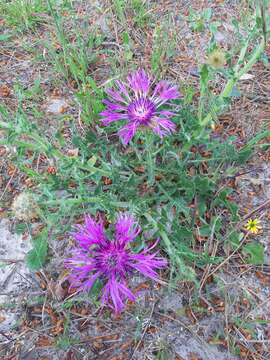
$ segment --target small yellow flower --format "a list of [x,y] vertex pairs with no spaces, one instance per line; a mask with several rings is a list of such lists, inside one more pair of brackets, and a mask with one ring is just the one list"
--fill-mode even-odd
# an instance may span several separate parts
[[209,53],[208,60],[208,64],[213,67],[216,68],[223,68],[226,63],[226,59],[225,54],[222,50],[216,49],[218,50],[214,50],[210,55]]
[[247,230],[254,234],[258,234],[258,233],[262,228],[260,224],[261,223],[259,219],[249,219],[245,227],[246,227]]

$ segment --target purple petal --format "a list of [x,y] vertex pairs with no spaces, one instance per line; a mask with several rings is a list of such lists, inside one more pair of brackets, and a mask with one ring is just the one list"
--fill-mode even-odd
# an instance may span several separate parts
[[137,237],[140,232],[140,228],[132,215],[126,214],[120,214],[118,217],[115,227],[116,231],[116,235],[115,236],[118,243],[123,246],[127,243],[132,241]]
[[160,258],[152,259],[144,258],[146,257],[139,254],[132,254],[132,258],[138,262],[129,262],[129,266],[136,270],[142,274],[146,277],[148,277],[154,280],[158,280],[158,275],[156,271],[153,269],[157,269],[165,267],[167,263],[164,259]]
[[78,269],[82,270],[87,269],[87,271],[92,271],[93,269],[93,264],[90,257],[81,249],[74,249],[72,253],[72,257],[67,259],[66,259],[64,263],[66,267],[74,269]]
[[120,283],[119,286],[119,288],[122,293],[123,294],[131,301],[135,301],[136,299],[135,295],[122,283]]
[[99,114],[105,118],[101,119],[102,123],[106,126],[112,122],[118,121],[121,120],[127,120],[127,114],[118,113],[116,112],[112,112],[108,110],[102,112]]
[[86,292],[90,290],[96,281],[100,276],[101,275],[100,272],[98,272],[93,275],[87,280],[81,283],[83,284],[78,288],[78,291],[82,291]]
[[107,239],[105,234],[103,225],[102,223],[98,223],[93,219],[89,216],[85,216],[85,223],[82,227],[82,225],[77,225],[77,228],[78,232],[73,232],[72,234],[74,238],[81,247],[87,249],[93,245],[95,244],[98,245],[103,245],[107,244]]
[[72,258],[66,259],[64,263],[65,267],[71,270],[71,274],[67,277],[70,283],[70,288],[76,288],[80,291],[85,291],[89,290],[92,286],[95,280],[100,276],[100,271],[93,275],[93,271],[96,271],[96,266],[95,261],[86,254],[83,250],[79,249],[75,249],[72,254]]
[[180,97],[180,94],[176,86],[171,86],[168,82],[164,81],[160,81],[156,86],[153,93],[152,97],[156,104],[157,103],[161,102],[164,103],[169,100],[176,99]]
[[130,100],[130,98],[129,94],[125,85],[122,81],[116,80],[115,82],[118,87],[118,88],[122,94],[123,93],[126,97],[126,98]]
[[176,116],[176,113],[166,110],[161,110],[160,112],[159,110],[159,115],[163,116],[167,118],[172,118],[170,117]]
[[120,313],[123,309],[124,308],[124,304],[121,298],[121,296],[119,290],[119,283],[115,280],[114,275],[107,283],[105,286],[103,290],[102,303],[105,304],[109,305],[111,308],[111,300],[116,313]]
[[143,69],[139,69],[134,73],[130,74],[127,78],[130,86],[135,93],[138,92],[142,92],[145,96],[148,92],[150,87],[151,81],[150,77],[149,77]]
[[154,280],[156,280],[158,279],[158,275],[157,272],[152,269],[149,265],[141,263],[132,263],[134,264],[129,264],[132,268],[144,275],[146,277],[148,277]]
[[158,238],[152,245],[143,250],[143,254],[146,254],[150,251],[154,249],[157,245],[159,243],[160,239]]
[[[120,313],[123,309],[125,306],[124,301],[127,297],[130,301],[135,301],[136,299],[135,295],[128,289],[124,282],[117,281],[113,275],[109,280],[105,286],[103,290],[102,303],[114,308],[114,309],[116,313]],[[112,301],[112,306],[111,304]]]
[[107,89],[106,88],[106,93],[113,99],[122,103],[127,104],[127,102],[121,95],[118,91],[114,90],[111,88]]
[[152,248],[156,246],[157,242],[155,242],[151,247],[138,254],[129,254],[130,260],[128,264],[128,265],[135,269],[144,275],[144,276],[149,277],[157,281],[158,275],[154,269],[159,269],[163,268],[167,266],[167,262],[166,259],[159,257],[156,256],[157,252],[153,254],[147,254]]
[[127,111],[127,106],[119,104],[120,103],[113,103],[106,99],[102,100],[102,102],[107,106],[108,110],[115,111]]
[[135,122],[130,122],[127,124],[119,130],[118,134],[122,141],[124,145],[127,145],[134,136],[138,127],[138,124]]
[[175,123],[165,118],[159,118],[157,117],[152,119],[149,125],[153,130],[156,134],[162,138],[164,136],[169,135],[174,132],[175,132],[176,128],[176,127]]
[[124,115],[121,113],[120,113],[113,111],[107,110],[105,110],[101,112],[100,115],[104,117],[110,117],[114,118],[115,116],[115,120],[117,120],[122,116]]

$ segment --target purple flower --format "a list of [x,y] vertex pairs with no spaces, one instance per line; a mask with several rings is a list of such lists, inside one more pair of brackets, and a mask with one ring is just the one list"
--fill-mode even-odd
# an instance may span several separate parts
[[124,302],[126,298],[132,301],[136,300],[135,296],[127,286],[128,278],[135,272],[139,272],[145,276],[158,281],[158,275],[156,270],[166,266],[167,262],[166,260],[157,256],[157,252],[150,254],[150,250],[154,248],[157,243],[139,253],[133,253],[130,248],[129,244],[137,237],[140,232],[140,228],[135,220],[131,215],[126,214],[122,214],[118,216],[115,226],[115,234],[113,240],[109,240],[105,233],[104,227],[101,222],[97,222],[89,216],[86,216],[84,225],[77,225],[77,231],[73,233],[74,238],[77,242],[77,246],[73,251],[72,257],[65,261],[66,267],[70,269],[69,279],[71,288],[81,291],[89,291],[97,279],[100,279],[104,284],[102,297],[101,298],[102,304],[106,304],[115,309],[117,314],[125,307]]
[[152,89],[151,79],[144,70],[140,69],[131,74],[127,78],[127,83],[120,81],[115,81],[116,85],[116,89],[111,88],[106,91],[110,99],[103,101],[106,106],[106,110],[100,113],[102,117],[102,123],[106,126],[113,122],[126,119],[127,123],[119,130],[119,135],[124,145],[130,141],[139,127],[144,126],[151,128],[156,134],[162,137],[175,131],[176,125],[170,119],[176,114],[167,110],[161,110],[162,105],[168,105],[171,100],[179,98],[180,94],[175,86],[171,86],[167,81],[161,81]]

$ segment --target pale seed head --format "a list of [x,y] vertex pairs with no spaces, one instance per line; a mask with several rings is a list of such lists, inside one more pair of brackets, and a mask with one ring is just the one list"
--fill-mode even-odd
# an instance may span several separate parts
[[220,68],[224,67],[226,63],[226,59],[225,54],[222,50],[216,49],[218,50],[215,50],[211,53],[210,53],[208,57],[208,61],[207,61],[209,65],[215,68]]
[[34,199],[33,195],[27,192],[23,192],[16,196],[12,204],[11,208],[15,217],[19,220],[25,221],[29,221],[33,219],[38,218],[38,206]]

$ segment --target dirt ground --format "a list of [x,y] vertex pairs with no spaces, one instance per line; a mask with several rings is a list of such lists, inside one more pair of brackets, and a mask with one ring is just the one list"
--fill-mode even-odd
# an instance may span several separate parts
[[[171,287],[151,285],[138,278],[133,281],[139,295],[137,304],[129,304],[126,312],[120,318],[108,313],[104,315],[85,295],[81,296],[82,306],[73,306],[69,314],[61,305],[65,296],[65,287],[55,279],[60,260],[56,256],[44,270],[31,273],[24,262],[25,255],[31,248],[31,241],[27,229],[18,232],[18,222],[11,215],[11,206],[14,196],[27,186],[23,174],[13,174],[9,157],[14,149],[8,149],[0,159],[0,207],[0,359],[7,360],[91,359],[104,360],[130,359],[145,360],[163,359],[190,360],[270,360],[270,152],[258,149],[247,165],[242,166],[232,180],[235,187],[234,196],[241,205],[241,214],[244,218],[250,214],[261,220],[262,232],[254,238],[265,248],[265,264],[258,266],[247,264],[238,252],[233,252],[218,266],[207,266],[204,271],[198,271],[199,288],[188,282],[178,282]],[[12,89],[17,82],[25,89],[29,89],[42,74],[41,84],[46,98],[38,99],[41,108],[45,111],[46,119],[38,119],[46,132],[52,133],[59,113],[63,107],[68,114],[79,114],[71,87],[62,88],[59,97],[52,96],[56,81],[52,80],[51,68],[43,61],[36,61],[27,47],[36,41],[40,54],[45,51],[37,40],[38,36],[43,37],[47,24],[43,24],[34,35],[26,34],[0,49],[0,84],[6,85],[8,94],[0,94],[0,100],[12,109],[16,108],[17,100]],[[202,59],[209,36],[208,32],[191,33],[187,23],[176,14],[188,12],[190,5],[195,9],[200,9],[202,5],[211,7],[216,17],[223,21],[217,39],[221,46],[230,46],[234,41],[229,19],[239,11],[239,1],[161,1],[154,1],[153,13],[158,18],[170,14],[177,38],[176,52],[165,63],[163,73],[181,84],[188,82],[196,86],[198,80],[196,63]],[[249,79],[240,81],[241,95],[219,120],[223,130],[229,134],[234,134],[243,142],[253,137],[262,125],[270,126],[270,69],[260,61],[251,71]],[[116,42],[121,28],[107,12],[103,15],[96,9],[107,5],[88,1],[79,9],[83,13],[89,12],[90,22],[95,22],[108,36],[107,42]],[[134,31],[136,46],[135,62],[149,64],[151,35]],[[70,331],[74,337],[70,344],[64,334],[64,319],[72,314],[73,320]],[[97,79],[102,83],[110,70],[102,62],[100,67],[94,70]],[[265,52],[269,59],[270,48]],[[0,133],[0,139],[4,137],[4,133]],[[55,336],[59,339],[55,345]],[[61,250],[54,248],[55,253]],[[169,36],[172,29],[168,29]]]

